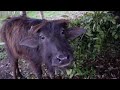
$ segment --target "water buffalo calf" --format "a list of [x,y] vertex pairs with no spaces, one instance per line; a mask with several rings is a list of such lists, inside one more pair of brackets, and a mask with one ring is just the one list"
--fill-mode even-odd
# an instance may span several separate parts
[[41,65],[43,62],[47,66],[48,70],[51,74],[52,75],[54,75],[55,71],[55,67],[59,68],[63,68],[69,65],[70,65],[73,60],[73,52],[69,44],[68,40],[71,40],[85,33],[87,31],[83,29],[78,27],[71,28],[67,28],[67,26],[69,22],[68,20],[44,20],[29,18],[30,17],[17,16],[19,17],[14,17],[6,19],[3,24],[1,29],[1,33],[2,39],[5,43],[5,45],[7,52],[9,58],[11,62],[11,66],[13,71],[13,75],[14,79],[17,79],[17,76],[21,76],[18,66],[18,59],[21,60],[28,60],[33,68],[33,72],[34,71],[36,76],[40,79],[42,78],[42,72]]

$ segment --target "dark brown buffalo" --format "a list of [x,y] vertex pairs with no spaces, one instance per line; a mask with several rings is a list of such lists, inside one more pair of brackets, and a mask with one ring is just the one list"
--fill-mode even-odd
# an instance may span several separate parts
[[23,60],[21,59],[27,60],[30,62],[36,75],[39,79],[42,78],[42,73],[41,64],[43,63],[47,66],[48,70],[51,74],[49,75],[54,76],[55,72],[55,68],[63,68],[70,65],[73,60],[73,52],[69,44],[68,40],[71,40],[85,33],[87,31],[85,30],[77,27],[73,28],[67,28],[67,26],[69,22],[66,20],[44,20],[28,18],[28,17],[19,16],[17,17],[9,18],[5,20],[3,25],[1,29],[1,33],[2,39],[5,43],[5,44],[9,59],[10,59],[12,68],[13,68],[13,73],[14,79],[17,79],[17,76],[21,76],[18,66],[18,59]]

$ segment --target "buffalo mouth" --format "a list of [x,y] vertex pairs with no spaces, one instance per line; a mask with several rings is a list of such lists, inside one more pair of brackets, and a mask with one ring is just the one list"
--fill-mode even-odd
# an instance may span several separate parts
[[59,68],[63,68],[71,65],[71,62],[58,66]]
[[53,67],[64,68],[69,67],[72,63],[71,59],[69,62],[62,64],[52,64]]

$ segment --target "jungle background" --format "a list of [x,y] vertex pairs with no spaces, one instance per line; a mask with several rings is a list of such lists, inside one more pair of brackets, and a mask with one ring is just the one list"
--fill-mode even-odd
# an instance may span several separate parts
[[[59,19],[69,19],[70,21],[69,27],[79,26],[84,28],[88,31],[87,32],[83,37],[79,37],[72,41],[71,40],[71,45],[74,49],[74,54],[75,60],[71,68],[66,70],[67,74],[68,75],[62,75],[62,74],[56,77],[58,79],[62,79],[66,78],[71,79],[119,79],[120,77],[120,24],[119,20],[120,12],[110,11],[44,11],[43,14],[44,14],[44,18],[48,20]],[[12,71],[11,71],[9,59],[7,57],[6,51],[3,45],[4,42],[0,42],[0,79],[12,79]],[[22,75],[29,79],[35,79],[35,76],[30,68],[29,64],[24,60],[19,62],[20,72],[21,70]],[[20,11],[0,11],[0,28],[2,25],[2,20],[3,20],[9,16],[16,16],[20,15]],[[27,16],[31,17],[32,18],[37,18],[41,19],[41,15],[40,15],[39,11],[27,11]],[[47,78],[46,74],[42,77]]]

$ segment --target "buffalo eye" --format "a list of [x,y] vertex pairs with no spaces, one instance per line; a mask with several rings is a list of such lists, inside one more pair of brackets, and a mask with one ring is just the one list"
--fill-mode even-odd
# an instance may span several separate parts
[[62,31],[61,34],[64,34],[64,31]]
[[64,28],[62,28],[61,33],[61,35],[64,35]]
[[46,38],[43,36],[39,36],[41,40],[42,38],[42,40]]

